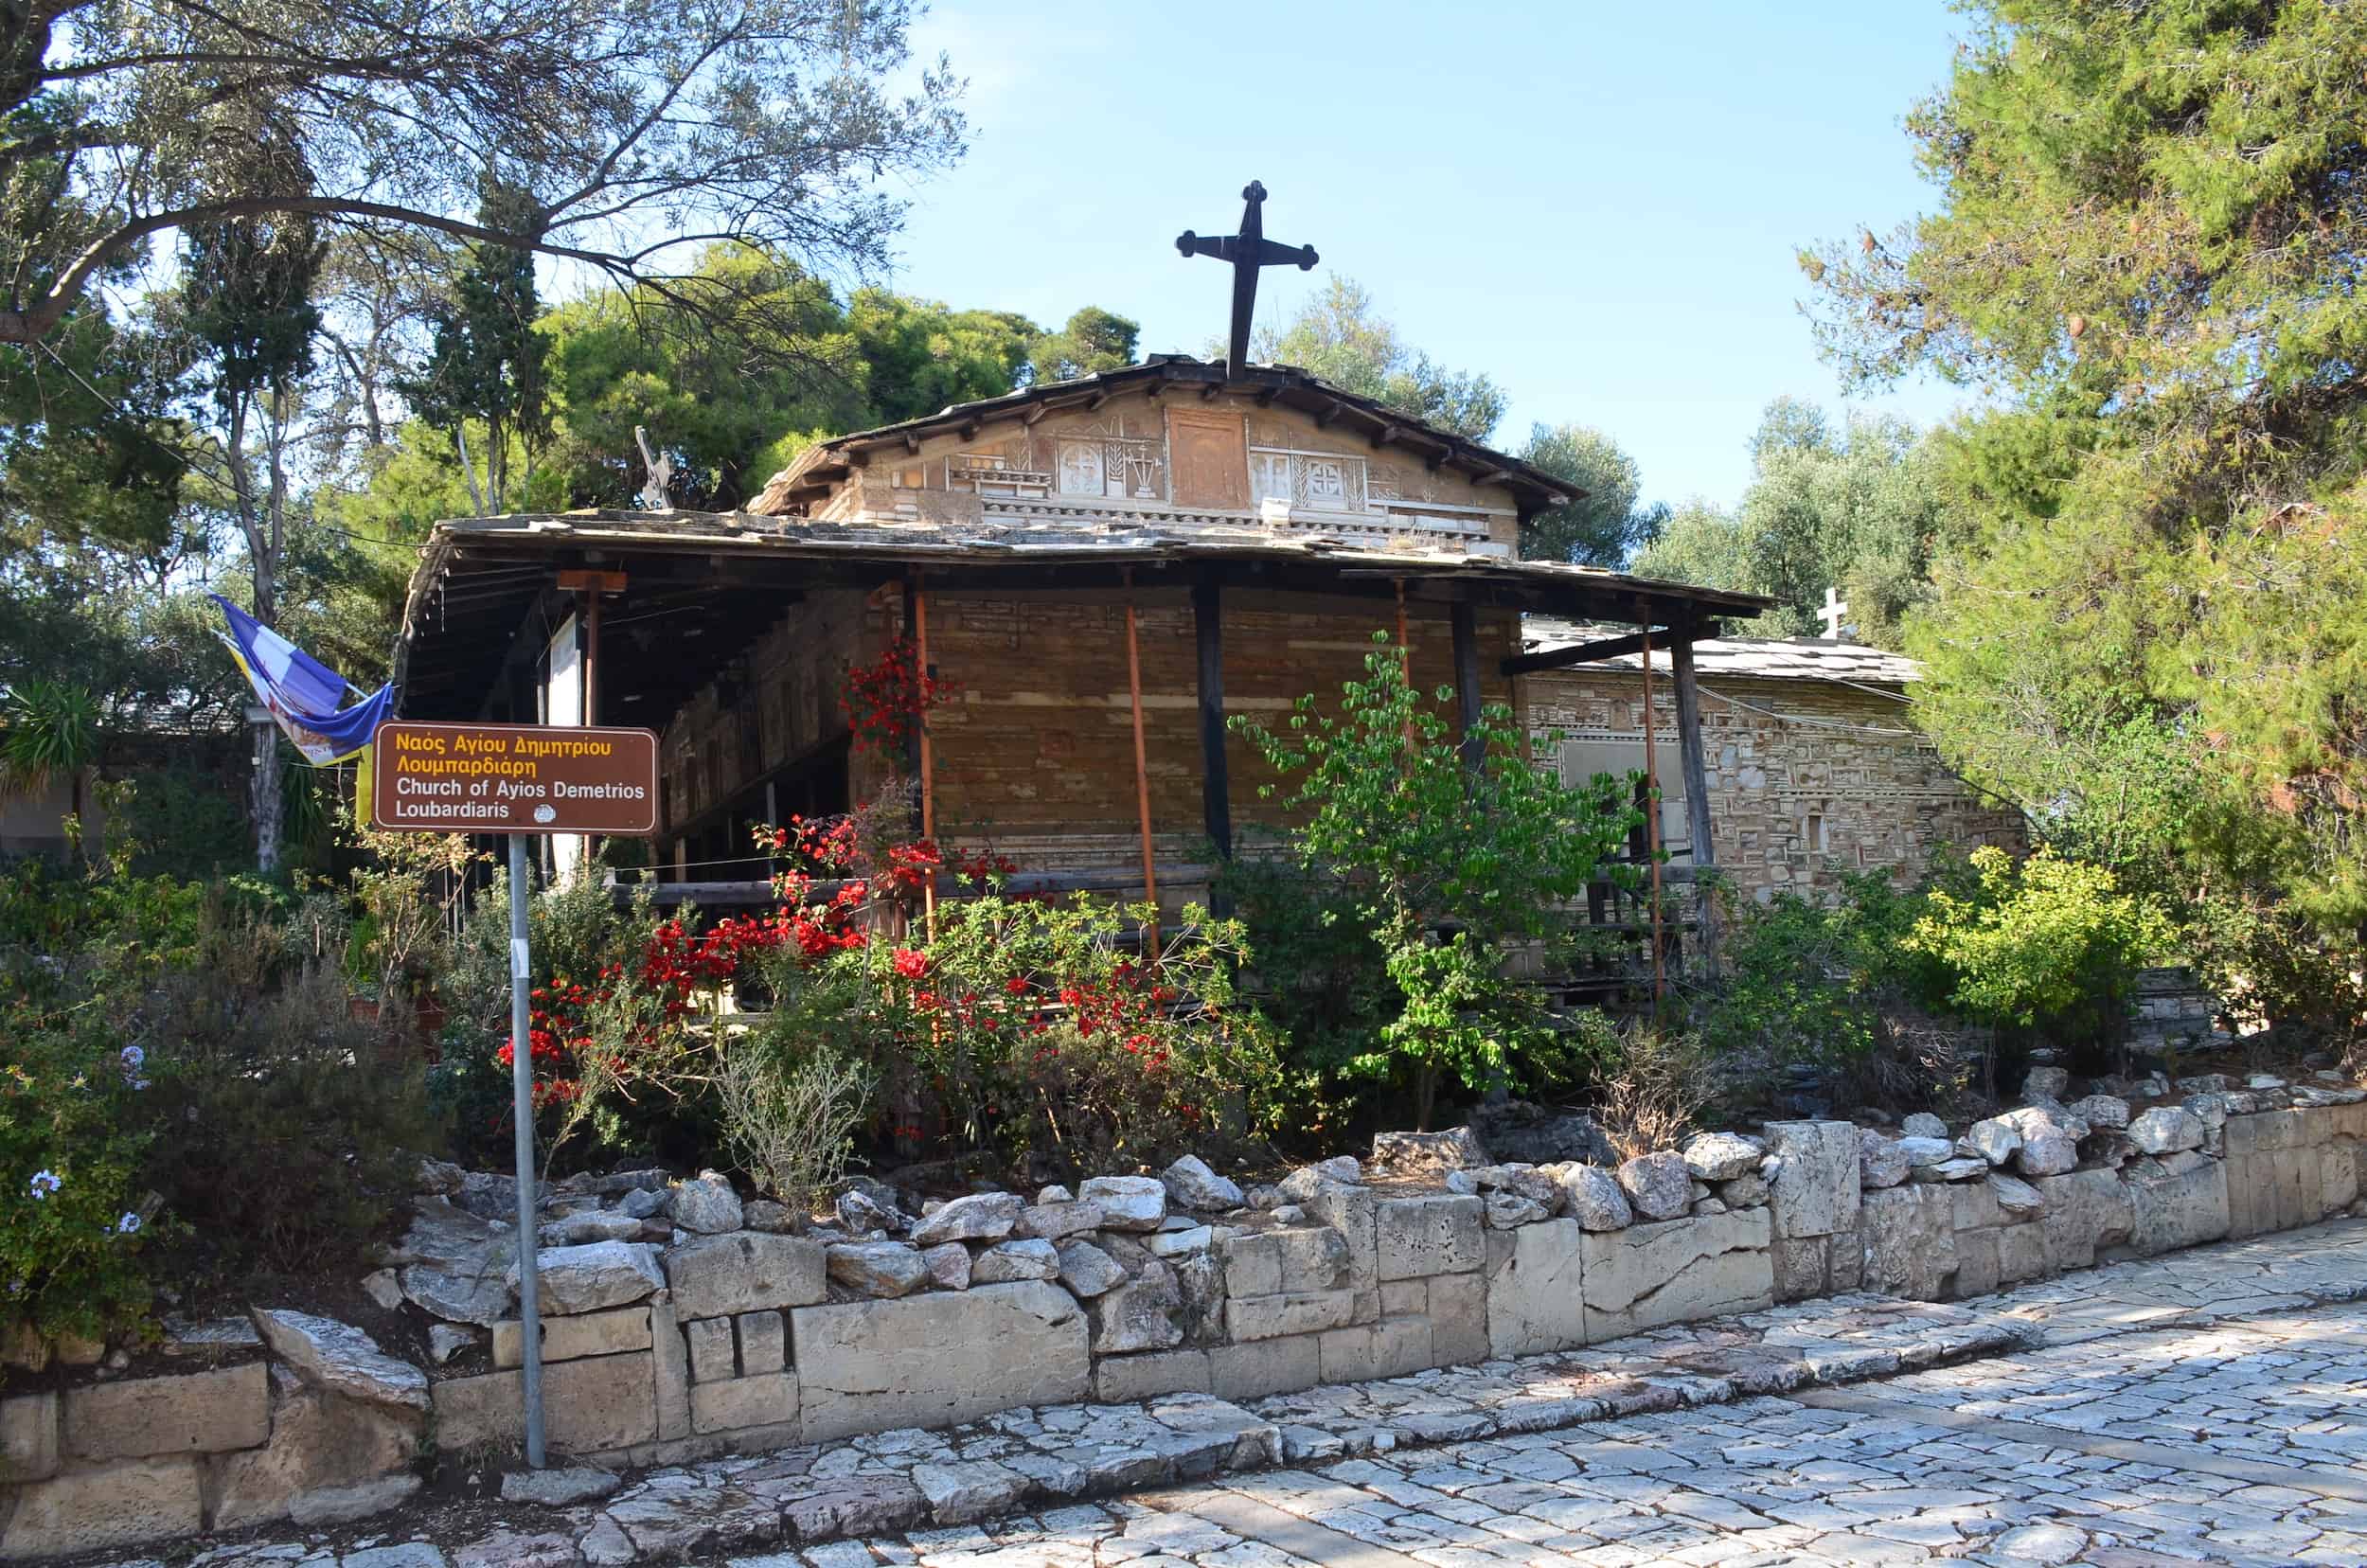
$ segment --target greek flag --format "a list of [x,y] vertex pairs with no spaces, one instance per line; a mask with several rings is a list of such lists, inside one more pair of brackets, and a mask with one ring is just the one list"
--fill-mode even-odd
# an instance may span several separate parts
[[[223,640],[260,701],[308,764],[325,766],[350,758],[365,751],[378,727],[390,714],[393,686],[366,694],[222,597],[214,595],[229,627]],[[343,705],[348,692],[360,700]]]

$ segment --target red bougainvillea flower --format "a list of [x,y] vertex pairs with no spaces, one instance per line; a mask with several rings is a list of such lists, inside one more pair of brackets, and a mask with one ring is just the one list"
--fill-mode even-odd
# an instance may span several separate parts
[[915,949],[899,947],[893,952],[892,962],[896,972],[902,977],[916,980],[924,976],[929,970],[930,960],[926,953]]

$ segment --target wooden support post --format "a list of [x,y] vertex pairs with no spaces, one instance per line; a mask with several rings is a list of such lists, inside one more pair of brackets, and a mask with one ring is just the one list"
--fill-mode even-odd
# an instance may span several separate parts
[[[1399,658],[1401,679],[1410,690],[1415,690],[1411,660],[1405,580],[1399,578],[1395,580],[1397,607],[1396,633]],[[1410,758],[1415,748],[1415,736],[1413,719],[1410,713],[1403,727],[1403,745]],[[1418,691],[1415,695],[1418,704]]]
[[[916,578],[906,577],[903,586],[901,627],[900,636],[902,640],[914,639],[917,609],[918,588]],[[908,775],[917,779],[920,774],[920,730],[917,722],[906,735],[904,765]],[[913,811],[914,831],[920,832],[918,801],[915,801]],[[925,666],[921,666],[920,672],[925,677]]]
[[1702,730],[1691,622],[1684,622],[1675,629],[1670,645],[1675,703],[1687,808],[1690,862],[1696,871],[1697,944],[1706,974],[1717,972],[1720,929],[1715,885],[1700,873],[1716,868],[1716,860],[1706,773],[1706,741]]
[[1453,662],[1460,720],[1462,759],[1466,767],[1476,772],[1484,762],[1483,743],[1477,732],[1482,717],[1481,694],[1474,606],[1459,600],[1450,605]]
[[1142,953],[1146,966],[1156,962],[1160,950],[1157,899],[1138,639],[1137,612],[1132,588],[1132,574],[1130,568],[1122,575],[1127,590],[1124,610],[1129,670],[1131,723],[1137,789],[1138,822],[1146,901],[1151,906]]
[[1192,591],[1198,659],[1198,697],[1201,732],[1204,827],[1219,861],[1231,859],[1233,848],[1225,744],[1225,722],[1219,579],[1210,575],[1195,584]]
[[1659,799],[1648,610],[1644,625],[1642,655],[1642,682],[1647,813],[1647,841],[1651,883],[1650,909],[1650,935],[1653,964],[1653,992],[1656,1008],[1664,997],[1665,981],[1663,941],[1663,902],[1661,804]]
[[[928,722],[926,694],[930,672],[926,597],[916,572],[910,586],[916,652],[916,679],[919,688],[914,727],[917,736],[921,838],[934,842],[933,750]],[[930,870],[923,884],[925,932],[934,941],[937,883],[934,869]]]

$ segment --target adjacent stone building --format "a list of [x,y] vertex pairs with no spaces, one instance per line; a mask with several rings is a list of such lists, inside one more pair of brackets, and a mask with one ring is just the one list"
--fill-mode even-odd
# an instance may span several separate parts
[[[1717,638],[1695,644],[1716,866],[1739,897],[1764,902],[1782,892],[1829,898],[1847,873],[1879,870],[1910,882],[1930,867],[1934,851],[1996,845],[2020,851],[2027,843],[2020,812],[1983,793],[1948,769],[1930,740],[1913,726],[1907,687],[1916,674],[1913,661],[1899,654],[1834,640]],[[1580,667],[1524,675],[1518,681],[1527,722],[1539,735],[1557,734],[1565,777],[1644,770],[1642,655],[1628,652]],[[1685,775],[1674,746],[1675,701],[1668,658],[1655,651],[1653,682],[1665,844],[1688,849]],[[1546,651],[1600,634],[1601,630],[1533,616],[1522,630],[1528,650]]]

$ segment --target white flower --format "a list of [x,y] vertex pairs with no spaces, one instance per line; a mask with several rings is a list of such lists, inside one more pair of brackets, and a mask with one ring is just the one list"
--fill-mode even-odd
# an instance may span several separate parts
[[116,1227],[117,1234],[130,1235],[137,1233],[143,1224],[140,1217],[135,1211],[126,1211],[119,1219]]
[[145,1060],[145,1053],[143,1048],[136,1045],[128,1045],[119,1052],[121,1063],[127,1072],[133,1071],[143,1065]]
[[29,1184],[30,1196],[38,1202],[62,1188],[62,1180],[51,1171],[45,1168],[35,1173]]

